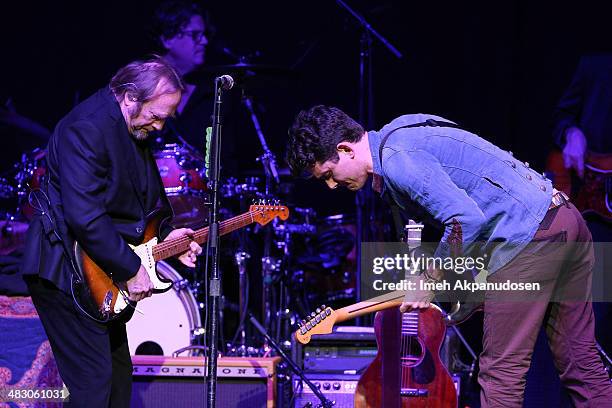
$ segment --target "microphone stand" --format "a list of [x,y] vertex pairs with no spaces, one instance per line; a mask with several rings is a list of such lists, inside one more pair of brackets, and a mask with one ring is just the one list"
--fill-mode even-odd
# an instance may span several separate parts
[[[337,4],[347,11],[358,23],[363,29],[360,44],[359,81],[359,122],[369,130],[374,126],[373,105],[372,52],[372,37],[376,37],[397,59],[402,59],[403,55],[385,38],[370,25],[365,18],[350,7],[342,0],[336,0]],[[365,188],[358,191],[355,198],[357,227],[356,242],[357,267],[356,276],[356,302],[361,300],[360,288],[361,272],[361,242],[372,241],[374,228],[373,220],[376,214],[374,196],[370,185],[366,184]],[[360,319],[359,317],[356,321],[359,326]]]
[[268,334],[265,329],[249,311],[249,319],[252,325],[264,336],[268,343],[287,364],[296,375],[300,377],[301,381],[305,382],[321,402],[320,408],[332,408],[335,403],[327,399],[318,387],[317,387],[304,375],[303,371],[298,366]]
[[217,366],[221,285],[221,278],[219,272],[218,256],[219,252],[219,212],[218,199],[220,175],[220,163],[222,120],[221,110],[222,100],[222,90],[229,90],[233,85],[233,79],[225,74],[224,76],[215,78],[215,97],[213,111],[212,135],[208,154],[210,158],[209,187],[211,191],[212,209],[210,217],[209,234],[209,239],[207,243],[206,266],[210,268],[209,292],[210,302],[207,319],[209,323],[209,344],[207,363],[207,407],[212,408],[216,407]]

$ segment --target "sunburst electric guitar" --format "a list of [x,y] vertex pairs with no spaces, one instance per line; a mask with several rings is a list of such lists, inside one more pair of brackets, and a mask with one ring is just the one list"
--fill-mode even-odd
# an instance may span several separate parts
[[[129,300],[127,292],[119,288],[107,272],[101,269],[79,244],[75,242],[74,251],[77,271],[83,278],[77,299],[79,305],[95,317],[105,321],[115,320],[122,316],[127,309],[136,304]],[[132,248],[140,258],[154,286],[153,293],[164,293],[174,285],[172,281],[159,276],[156,270],[156,262],[183,253],[189,249],[191,239],[186,236],[158,243],[157,234],[160,226],[165,219],[160,212],[154,212],[148,216],[143,243]],[[265,225],[277,217],[285,221],[289,215],[288,207],[278,205],[260,204],[250,206],[249,211],[245,213],[219,223],[219,235],[225,235],[252,223]],[[199,244],[205,243],[209,236],[209,228],[205,227],[194,231],[193,240]]]

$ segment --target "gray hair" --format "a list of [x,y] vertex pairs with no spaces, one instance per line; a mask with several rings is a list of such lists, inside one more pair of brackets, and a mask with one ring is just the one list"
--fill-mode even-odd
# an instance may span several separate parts
[[167,85],[161,93],[173,93],[179,91],[183,91],[185,87],[182,79],[173,67],[161,57],[155,56],[154,58],[142,61],[141,60],[132,62],[120,69],[112,78],[109,85],[117,100],[121,101],[127,92],[129,98],[141,104],[148,101],[157,96],[155,92],[160,81],[165,78]]

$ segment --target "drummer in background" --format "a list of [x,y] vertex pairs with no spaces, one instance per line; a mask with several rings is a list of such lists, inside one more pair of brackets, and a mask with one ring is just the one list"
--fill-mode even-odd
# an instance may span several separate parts
[[[153,24],[154,37],[161,54],[183,77],[186,87],[176,112],[176,117],[168,120],[165,127],[157,139],[161,144],[178,143],[193,149],[198,153],[204,153],[205,130],[212,125],[212,112],[214,97],[214,74],[204,75],[202,69],[205,62],[206,50],[214,30],[208,15],[197,3],[186,1],[168,1],[161,4],[155,13]],[[224,120],[221,164],[223,177],[235,176],[235,161],[231,140],[232,132],[232,116],[228,109],[232,104],[224,104]]]

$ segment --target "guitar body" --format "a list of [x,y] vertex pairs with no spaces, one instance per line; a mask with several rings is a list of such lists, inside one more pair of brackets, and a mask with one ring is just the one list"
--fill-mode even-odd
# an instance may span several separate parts
[[612,222],[612,155],[588,153],[585,163],[584,182],[581,186],[576,197],[576,206],[582,211],[584,215],[591,214],[595,214],[607,222]]
[[[73,278],[73,285],[76,290],[75,295],[78,305],[93,317],[106,322],[128,315],[127,311],[132,310],[135,303],[128,300],[125,288],[120,289],[112,278],[112,271],[104,271],[84,250],[79,244],[75,243],[73,250],[78,275],[83,278],[80,282]],[[140,257],[142,266],[144,266],[154,287],[153,293],[162,293],[168,290],[173,286],[173,282],[158,275],[156,268],[156,262],[186,252],[189,248],[191,239],[201,245],[208,240],[209,232],[209,226],[194,231],[193,236],[188,238],[184,236],[158,243],[157,235],[163,222],[167,219],[167,213],[157,209],[147,216],[143,243],[137,246],[131,246],[132,250]],[[224,235],[255,222],[261,225],[265,225],[277,217],[284,221],[288,218],[289,212],[288,208],[277,203],[273,204],[262,203],[251,205],[248,212],[224,221],[218,224],[218,235]]]
[[406,334],[406,319],[415,319],[402,315],[397,308],[389,309],[377,313],[375,317],[375,330],[378,347],[378,354],[359,380],[355,395],[355,408],[446,408],[458,406],[455,386],[447,370],[440,360],[439,353],[445,334],[445,326],[442,319],[442,313],[436,306],[431,307],[403,315],[418,316],[418,332],[416,336]]
[[[128,301],[120,292],[118,287],[109,274],[100,268],[79,244],[75,242],[74,247],[74,255],[79,275],[83,277],[85,285],[80,285],[80,305],[85,308],[88,313],[102,320],[115,320],[124,315],[130,305],[134,306],[135,302]],[[165,212],[157,210],[148,215],[142,244],[131,247],[141,259],[141,264],[145,267],[154,286],[154,293],[162,293],[172,288],[172,282],[158,275],[156,269],[156,263],[152,256],[152,248],[157,242],[157,237],[161,224],[167,217]]]
[[612,222],[612,155],[587,152],[585,157],[584,180],[579,180],[570,169],[565,169],[562,152],[557,149],[549,153],[546,163],[547,173],[552,180],[555,187],[563,191],[570,196],[572,200],[583,215],[595,215],[606,222]]

